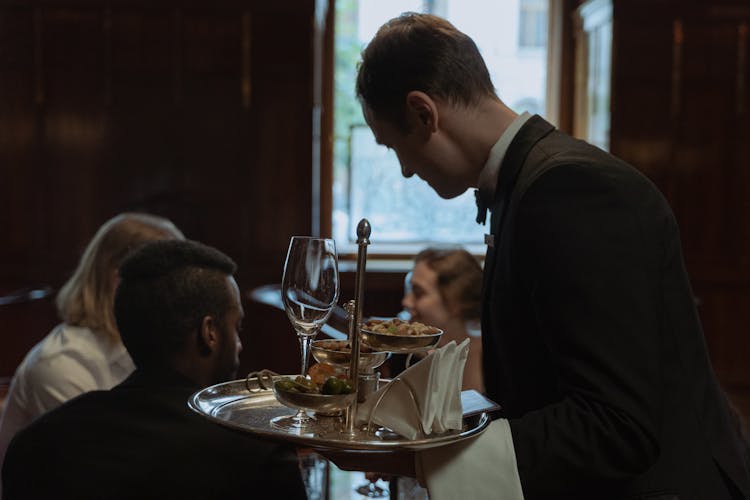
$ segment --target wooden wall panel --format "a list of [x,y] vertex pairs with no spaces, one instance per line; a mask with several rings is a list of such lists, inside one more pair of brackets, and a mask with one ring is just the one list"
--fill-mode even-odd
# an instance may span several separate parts
[[746,328],[736,328],[737,324],[750,324],[750,310],[747,306],[750,302],[750,284],[728,284],[720,282],[704,282],[695,280],[695,293],[699,300],[699,312],[703,322],[717,332],[723,332],[719,335],[715,334],[707,336],[707,342],[712,359],[721,361],[715,364],[715,369],[720,377],[726,384],[734,387],[747,385],[747,367],[748,351],[746,346],[750,345],[750,334]]
[[109,101],[111,105],[123,109],[133,106],[145,109],[153,107],[159,108],[169,104],[175,104],[175,88],[178,82],[176,71],[178,64],[175,58],[176,52],[179,48],[177,18],[175,12],[165,7],[145,9],[138,9],[132,6],[123,5],[110,10],[110,51],[111,57],[109,65],[111,95]]
[[[3,76],[0,80],[0,166],[3,170],[0,182],[3,194],[0,198],[0,228],[3,232],[3,250],[6,259],[14,264],[7,269],[7,282],[20,282],[20,269],[29,268],[29,260],[25,249],[29,239],[36,239],[37,232],[33,228],[37,227],[40,221],[38,205],[40,194],[34,187],[34,177],[30,168],[34,154],[31,147],[39,130],[33,107],[35,98],[34,13],[30,8],[7,8],[0,18],[0,70]],[[27,214],[22,220],[17,214]]]
[[747,33],[750,15],[746,2],[694,0],[690,2],[664,1],[657,5],[651,1],[614,1],[615,30],[612,99],[612,152],[645,171],[666,195],[680,224],[684,255],[695,293],[711,358],[719,378],[746,416],[750,416],[750,339],[747,335],[750,306],[750,176],[747,169],[750,120],[748,115],[747,54],[750,49]]
[[[41,299],[0,306],[0,324],[5,328],[14,328],[3,333],[3,344],[0,350],[0,408],[2,405],[1,401],[17,365],[22,361],[28,351],[58,322],[53,297],[47,297]],[[10,293],[12,290],[0,290],[0,295]]]
[[[299,0],[273,4],[257,1],[161,2],[157,5],[142,1],[78,2],[17,1],[0,6],[0,218],[6,240],[0,248],[0,290],[48,283],[57,289],[73,269],[82,250],[100,224],[120,211],[141,210],[168,216],[190,237],[218,247],[238,262],[238,282],[244,290],[280,280],[289,236],[311,233],[312,181],[312,51],[314,2]],[[297,369],[298,346],[286,316],[268,313],[263,307],[246,301],[247,322],[241,371],[266,367],[283,372]],[[9,341],[5,333],[0,340],[5,349],[27,350],[29,341],[47,333],[48,325],[20,342]],[[23,331],[23,315],[0,315],[3,332]],[[2,366],[0,376],[12,373],[12,367]]]

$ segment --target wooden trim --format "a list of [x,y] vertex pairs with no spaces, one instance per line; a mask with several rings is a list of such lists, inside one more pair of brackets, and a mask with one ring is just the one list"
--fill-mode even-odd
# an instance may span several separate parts
[[682,75],[684,36],[683,20],[678,18],[673,21],[673,39],[671,77],[670,111],[673,118],[678,119],[681,113]]
[[736,82],[736,100],[735,109],[737,117],[744,115],[746,96],[746,86],[747,49],[748,31],[748,21],[743,21],[738,25],[737,32],[737,59]]
[[251,43],[252,35],[252,17],[249,9],[242,12],[241,29],[241,44],[242,58],[241,63],[242,67],[241,72],[241,86],[240,90],[241,96],[241,104],[243,109],[249,110],[251,105],[252,87],[252,70],[251,51],[252,47]]
[[576,8],[580,2],[576,0],[561,0],[563,5],[558,14],[562,17],[559,21],[560,27],[559,44],[560,42],[559,81],[557,123],[558,129],[571,135],[573,130],[574,98],[575,87],[574,83],[575,67],[574,27],[573,22]]
[[42,7],[35,7],[33,16],[34,32],[34,89],[35,103],[39,109],[45,105],[44,66],[43,34],[44,26],[43,28],[44,21],[43,17],[44,13]]
[[319,191],[319,229],[322,237],[332,237],[333,187],[333,120],[334,110],[333,106],[334,82],[334,46],[335,24],[335,0],[328,0],[323,29],[322,58],[322,80],[320,110],[320,135],[318,139],[320,143],[320,179],[321,187]]
[[563,0],[549,0],[548,5],[548,22],[547,65],[546,104],[546,118],[549,122],[558,126],[560,120],[562,81],[562,61],[564,33],[563,27],[565,14],[564,10],[565,6]]

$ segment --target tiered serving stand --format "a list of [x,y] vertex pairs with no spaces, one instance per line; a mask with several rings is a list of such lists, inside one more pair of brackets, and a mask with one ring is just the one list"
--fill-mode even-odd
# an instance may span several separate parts
[[[407,439],[385,429],[372,427],[372,415],[380,400],[374,405],[366,425],[356,425],[357,406],[376,390],[380,382],[395,383],[402,380],[397,377],[392,381],[380,379],[376,369],[387,359],[391,352],[406,353],[422,352],[436,346],[442,332],[431,336],[396,336],[363,330],[361,326],[366,254],[370,233],[370,223],[364,218],[357,227],[358,255],[355,283],[356,299],[346,305],[349,316],[349,341],[318,341],[313,344],[312,353],[316,360],[348,369],[352,382],[354,393],[349,395],[312,395],[275,392],[273,382],[280,376],[267,371],[252,373],[244,380],[237,380],[207,387],[192,395],[188,402],[190,408],[211,421],[230,428],[268,438],[284,441],[311,448],[356,451],[395,451],[423,449],[450,444],[478,435],[486,429],[491,419],[485,411],[464,416],[462,429],[436,434],[428,434],[423,431],[417,439]],[[305,428],[293,430],[274,427],[272,420],[277,417],[293,414],[297,408],[303,408],[314,415],[315,419]],[[331,342],[346,342],[350,348],[348,352],[342,347]],[[371,349],[364,353],[360,346],[360,341]],[[415,412],[420,412],[415,403]]]

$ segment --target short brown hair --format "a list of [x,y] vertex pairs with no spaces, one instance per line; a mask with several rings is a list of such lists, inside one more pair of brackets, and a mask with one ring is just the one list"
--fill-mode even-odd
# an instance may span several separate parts
[[474,41],[447,21],[437,16],[409,12],[390,20],[381,27],[363,52],[357,75],[356,92],[359,99],[379,118],[384,118],[403,130],[407,129],[404,115],[406,95],[413,90],[422,91],[434,98],[439,98],[451,103],[469,106],[488,96],[497,98],[486,65]]
[[438,290],[443,301],[450,311],[458,313],[464,320],[479,319],[481,315],[482,269],[476,258],[463,248],[427,248],[418,253],[415,258],[415,264],[423,262],[436,273]]
[[182,232],[169,219],[142,213],[125,213],[113,217],[102,225],[87,246],[75,270],[70,278],[61,288],[56,299],[58,311],[62,320],[70,325],[86,327],[98,334],[108,335],[113,338],[119,338],[113,311],[116,272],[122,262],[130,253],[149,241],[165,239],[184,239]]

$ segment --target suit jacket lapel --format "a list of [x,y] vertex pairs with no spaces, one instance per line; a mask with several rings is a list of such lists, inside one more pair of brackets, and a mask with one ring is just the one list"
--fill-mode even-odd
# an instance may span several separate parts
[[520,173],[530,151],[537,142],[554,130],[553,126],[537,115],[533,115],[521,128],[511,143],[504,158],[499,172],[495,198],[491,207],[490,227],[494,245],[488,246],[484,267],[485,266],[483,285],[484,292],[483,297],[488,297],[487,293],[488,281],[493,274],[495,265],[495,255],[502,243],[500,239],[504,220],[504,216]]

